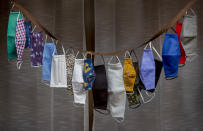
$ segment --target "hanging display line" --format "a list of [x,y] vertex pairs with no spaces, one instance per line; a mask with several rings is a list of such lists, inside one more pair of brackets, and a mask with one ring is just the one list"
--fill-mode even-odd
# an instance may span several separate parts
[[[143,43],[136,47],[137,48],[139,48],[154,40],[164,33],[170,28],[180,19],[184,16],[185,12],[197,1],[195,0],[190,0],[186,6],[174,17],[171,21],[162,28],[149,39]],[[13,3],[31,22],[37,26],[48,35],[56,40],[58,40],[56,36],[55,36],[51,33],[36,20],[24,7],[14,0],[13,1]],[[86,54],[96,55],[111,56],[123,54],[127,51],[131,51],[135,49],[120,50],[122,51],[111,52],[105,53],[107,52],[98,52],[90,51],[79,49],[72,47],[70,47],[81,52],[88,53]]]

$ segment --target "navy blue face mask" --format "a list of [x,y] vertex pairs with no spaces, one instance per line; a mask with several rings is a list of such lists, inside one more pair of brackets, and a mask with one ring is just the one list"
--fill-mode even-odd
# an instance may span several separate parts
[[180,50],[178,38],[178,35],[176,34],[172,34],[166,33],[165,36],[164,42],[162,50],[162,55],[164,70],[166,78],[167,79],[172,79],[177,77],[178,73],[178,67],[181,55]]

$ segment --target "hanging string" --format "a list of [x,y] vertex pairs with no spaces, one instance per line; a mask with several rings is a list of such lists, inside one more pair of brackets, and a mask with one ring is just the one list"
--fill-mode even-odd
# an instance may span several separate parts
[[[195,0],[190,0],[186,6],[175,16],[172,20],[159,31],[153,35],[152,36],[152,37],[142,44],[141,44],[135,48],[140,48],[147,44],[151,41],[155,40],[156,39],[161,35],[166,32],[169,28],[173,28],[172,27],[178,20],[184,16],[185,12],[190,9],[190,7],[197,1]],[[17,2],[14,0],[13,1],[12,3],[15,4],[16,7],[29,19],[30,19],[30,21],[36,25],[43,31],[52,38],[56,39],[54,40],[59,40],[53,35],[44,27],[32,16],[31,15],[26,9]],[[129,49],[128,49],[115,52],[108,52],[110,53],[102,52],[96,52],[90,51],[74,48],[72,48],[79,51],[85,53],[93,55],[96,55],[111,56],[125,54],[126,51],[132,52],[131,51],[135,49]]]

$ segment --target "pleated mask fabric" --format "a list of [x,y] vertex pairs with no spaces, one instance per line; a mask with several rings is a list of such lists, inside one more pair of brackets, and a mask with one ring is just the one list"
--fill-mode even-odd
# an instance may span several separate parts
[[[74,66],[75,60],[75,55],[73,49],[69,49],[66,51],[66,63],[67,69],[66,67],[67,73],[67,85],[68,87],[67,88],[71,95],[72,93],[73,95],[72,82],[72,78]],[[68,54],[68,51],[71,50],[72,50],[72,52]]]
[[7,36],[7,45],[8,59],[13,59],[17,58],[17,55],[15,43],[16,32],[17,18],[22,19],[22,13],[20,12],[10,12],[9,17],[8,23]]
[[44,46],[43,55],[42,64],[43,62],[42,71],[42,80],[48,81],[49,82],[51,78],[51,71],[52,57],[53,51],[55,55],[57,55],[57,51],[54,52],[55,49],[56,51],[56,47],[54,43],[46,43]]
[[91,60],[92,59],[87,59],[85,60],[84,61],[84,68],[83,72],[84,86],[85,90],[91,90],[93,86],[95,79],[96,75],[93,64]]
[[65,52],[63,45],[62,46],[63,55],[56,55],[54,54],[56,50],[56,48],[54,51],[52,55],[52,61],[51,72],[51,76],[50,87],[66,87],[67,89],[67,76],[66,67]]
[[155,65],[154,58],[151,46],[151,41],[149,44],[150,45],[150,49],[146,49],[146,48],[148,45],[145,48],[143,52],[142,59],[140,65],[140,78],[144,85],[146,89],[146,90],[150,90],[155,88]]
[[166,79],[172,79],[177,77],[178,73],[178,67],[181,55],[180,50],[178,36],[177,34],[173,34],[167,33],[166,32],[165,37],[162,50],[162,55],[164,70]]
[[96,76],[92,90],[93,94],[94,104],[94,109],[96,110],[100,109],[98,110],[107,110],[108,93],[108,87],[107,83],[106,72],[105,65],[97,65],[99,66],[94,66],[95,71],[96,75]]
[[108,107],[113,118],[118,122],[123,122],[124,118],[125,109],[126,99],[126,93],[124,85],[123,76],[123,68],[121,63],[118,57],[116,55],[116,57],[119,61],[119,62],[115,64],[111,63],[111,61],[113,58],[113,56],[107,64],[106,67],[107,67],[106,70],[108,86]]
[[180,65],[184,65],[186,60],[186,55],[181,42],[181,38],[179,37],[181,37],[182,25],[184,23],[180,22],[177,22],[176,27],[176,31],[174,32],[176,32],[178,36],[179,44],[181,55],[179,63]]
[[76,104],[80,104],[84,105],[86,100],[86,96],[87,94],[85,90],[83,85],[84,85],[83,72],[84,68],[84,65],[85,55],[83,59],[77,59],[77,56],[79,52],[78,52],[76,56],[74,67],[72,79],[72,83],[74,98],[74,103]]
[[183,22],[182,34],[181,38],[183,47],[185,51],[187,58],[186,56],[187,61],[191,62],[192,61],[198,56],[197,38],[197,16],[193,9],[190,9],[190,10],[192,14],[187,14],[186,12],[186,16],[185,14]]

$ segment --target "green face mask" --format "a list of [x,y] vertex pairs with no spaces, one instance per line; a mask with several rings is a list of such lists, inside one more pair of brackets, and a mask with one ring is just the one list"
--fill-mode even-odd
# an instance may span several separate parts
[[[10,12],[8,24],[7,37],[7,47],[8,55],[8,59],[13,59],[17,58],[16,48],[15,44],[16,30],[17,18],[22,19],[22,13],[16,12]],[[19,18],[18,16],[19,14]]]

